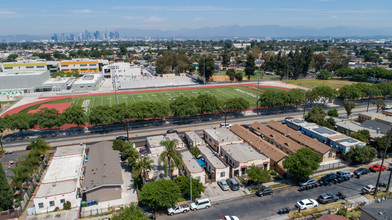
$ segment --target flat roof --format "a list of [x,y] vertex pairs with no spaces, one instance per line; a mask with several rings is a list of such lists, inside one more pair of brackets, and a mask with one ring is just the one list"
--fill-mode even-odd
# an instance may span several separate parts
[[231,144],[223,146],[221,148],[230,155],[233,159],[242,163],[245,163],[250,162],[256,160],[265,160],[269,158],[265,156],[257,151],[251,146],[247,143],[241,143],[239,144]]
[[54,152],[54,157],[58,157],[74,155],[82,155],[84,150],[84,145],[75,145],[73,146],[61,147],[57,147],[55,153]]
[[212,138],[220,143],[229,142],[233,142],[242,141],[242,139],[240,138],[228,129],[223,127],[222,128],[210,129],[204,129],[205,134],[206,133]]
[[42,181],[42,183],[54,182],[72,179],[79,178],[82,163],[84,159],[80,154],[78,155],[63,157],[53,157],[53,158],[50,163],[45,175]]
[[204,141],[196,132],[192,131],[187,131],[189,132],[185,132],[185,135],[189,137],[193,142],[200,142],[205,143]]
[[204,155],[207,161],[208,160],[212,165],[213,166],[218,169],[222,169],[228,167],[228,165],[223,162],[216,153],[206,145],[200,145],[196,147],[199,149],[200,153]]
[[184,144],[182,140],[178,135],[177,133],[172,133],[170,134],[166,134],[166,138],[171,141],[175,139],[179,140],[178,141],[178,145],[182,145]]
[[358,114],[361,115],[369,117],[384,117],[385,115],[380,113],[374,112],[362,112]]
[[74,83],[74,85],[90,83],[94,83],[101,79],[102,77],[103,76],[96,74],[92,74],[94,75],[86,75],[81,78],[77,79]]
[[344,146],[348,147],[355,146],[361,144],[365,144],[365,143],[353,138],[346,136],[338,139],[334,139],[333,141],[343,145]]
[[204,170],[197,161],[194,157],[189,151],[190,150],[185,149],[185,150],[180,151],[182,156],[182,160],[185,167],[190,173],[200,173],[204,172]]
[[71,80],[74,78],[67,77],[65,78],[51,78],[44,82],[43,85],[47,85],[62,84],[66,84]]
[[123,183],[121,169],[120,161],[119,152],[112,149],[112,141],[104,141],[91,145],[90,147],[88,160],[85,172],[85,180],[84,184],[85,192],[97,188],[101,186],[110,185],[120,185]]
[[166,141],[166,139],[164,135],[159,135],[157,136],[151,136],[146,138],[148,143],[151,148],[157,147],[161,147],[161,141]]
[[241,126],[239,125],[233,125],[231,128],[232,131],[254,147],[255,148],[262,153],[276,162],[280,161],[289,155],[265,141],[260,137]]
[[307,122],[302,118],[297,118],[293,119],[287,119],[285,120],[293,124],[294,124],[303,128],[308,128],[317,127],[318,125],[314,123],[308,122]]
[[13,72],[9,71],[11,72],[0,72],[0,77],[15,76],[15,77],[18,76],[22,76],[20,77],[28,75],[35,76],[44,74],[48,72],[47,70],[35,71],[18,71],[20,70]]
[[76,192],[77,185],[77,181],[73,180],[68,180],[66,181],[61,181],[54,183],[41,183],[37,192],[34,197],[34,198],[38,198],[54,196],[61,196],[61,195]]
[[384,116],[386,117],[382,117],[375,119],[378,121],[386,122],[391,123],[392,123],[392,117],[390,116]]
[[392,208],[391,210],[392,204],[392,200],[386,200],[379,203],[374,203],[367,205],[358,207],[364,212],[376,219],[378,220],[391,219],[392,219]]

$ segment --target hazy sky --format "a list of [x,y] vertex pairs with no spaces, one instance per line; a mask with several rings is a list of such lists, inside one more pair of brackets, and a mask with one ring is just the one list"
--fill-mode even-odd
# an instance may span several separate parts
[[165,30],[169,29],[209,27],[224,25],[239,25],[243,26],[256,25],[274,25],[319,28],[323,27],[350,26],[372,28],[392,28],[392,0],[241,0],[143,0],[136,1],[130,0],[64,0],[60,1],[56,0],[49,1],[37,0],[2,0],[0,10],[0,35],[15,34],[32,34],[37,35],[58,32],[75,32],[87,30],[91,31],[108,29],[123,28],[158,29]]

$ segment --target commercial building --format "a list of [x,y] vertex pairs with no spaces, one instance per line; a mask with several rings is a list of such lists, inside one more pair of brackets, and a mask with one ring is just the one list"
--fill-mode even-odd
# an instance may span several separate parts
[[283,162],[284,160],[288,155],[284,152],[268,143],[259,136],[258,136],[250,131],[239,125],[235,125],[231,127],[231,131],[243,139],[259,152],[265,155],[270,158],[270,169],[273,169],[283,175],[287,173],[286,172],[283,167]]
[[322,162],[330,161],[336,159],[336,151],[332,148],[327,145],[322,143],[317,140],[310,137],[302,133],[291,128],[286,125],[276,121],[272,120],[267,123],[269,127],[289,138],[301,145],[306,146],[314,150],[314,151],[319,153],[322,157]]
[[37,71],[38,72],[42,72],[48,70],[47,65],[45,61],[35,61],[37,60],[30,61],[26,60],[28,61],[14,62],[10,62],[0,63],[0,68],[1,72],[33,72]]
[[243,143],[243,140],[237,136],[232,132],[228,129],[223,127],[222,128],[210,129],[204,129],[204,137],[206,141],[215,151],[220,152],[220,147],[231,144],[239,143]]
[[257,151],[247,143],[240,143],[236,144],[232,144],[221,146],[220,155],[224,158],[225,162],[231,166],[231,170],[230,177],[237,176],[245,176],[248,168],[253,165],[266,169],[270,169],[269,168],[270,159]]
[[4,92],[4,93],[8,92],[14,94],[12,91],[19,91],[19,93],[23,93],[32,92],[42,89],[44,82],[50,78],[50,74],[48,70],[44,69],[45,70],[32,72],[26,71],[20,71],[22,72],[14,71],[0,72],[0,92]]
[[205,145],[205,142],[196,132],[192,131],[187,131],[189,132],[185,132],[185,138],[190,146],[198,146]]
[[80,205],[81,191],[81,185],[80,180],[83,173],[83,167],[85,156],[85,145],[76,145],[78,146],[61,147],[57,148],[44,176],[33,198],[35,210],[37,214],[53,211],[57,207],[61,208],[66,201],[70,202],[72,207],[77,207]]
[[285,122],[288,126],[300,131],[301,132],[312,138],[315,138],[321,142],[326,144],[339,150],[345,153],[353,146],[365,146],[366,143],[357,140],[335,131],[325,127],[320,126],[314,123],[309,123],[300,118],[297,119],[286,119]]
[[67,90],[71,89],[72,86],[76,79],[74,78],[50,78],[49,80],[45,81],[42,85],[42,87],[48,90],[55,91]]
[[102,71],[104,75],[105,78],[110,78],[113,76],[117,77],[118,78],[123,78],[138,77],[142,75],[142,70],[140,66],[131,66],[131,64],[126,62],[121,62],[123,63],[115,63],[107,65],[102,67]]
[[104,81],[104,79],[102,75],[96,74],[93,74],[89,75],[85,75],[74,82],[72,88],[75,91],[92,91],[96,90],[101,86]]
[[358,114],[358,118],[359,122],[363,122],[369,120],[375,120],[376,118],[385,117],[385,115],[380,113],[372,112],[363,112]]
[[189,175],[193,177],[192,178],[199,180],[202,184],[205,184],[206,176],[204,169],[202,168],[196,159],[190,152],[190,151],[186,149],[181,149],[183,150],[180,150],[182,157],[184,172],[185,175]]
[[255,122],[250,126],[250,130],[260,136],[265,140],[278,148],[284,152],[289,155],[296,153],[301,147],[302,149],[302,145],[301,145],[278,132],[273,130],[270,128],[260,123],[256,122]]
[[92,145],[89,148],[89,152],[85,175],[84,184],[83,190],[86,201],[97,200],[100,202],[118,199],[122,198],[121,197],[121,186],[123,182],[120,161],[119,152],[112,149],[112,142],[107,141],[103,141]]
[[[361,130],[368,130],[371,138],[373,138],[380,137],[386,135],[381,133],[379,127],[375,126],[375,129],[363,126],[366,124],[369,124],[369,122],[376,122],[371,120],[370,120],[363,122],[365,123],[359,124],[355,123],[347,120],[339,122],[337,122],[335,124],[337,131],[350,134],[354,132],[357,132]],[[380,123],[378,122],[377,122],[375,123]]]
[[197,145],[197,147],[202,155],[202,161],[206,163],[206,170],[208,174],[208,178],[212,181],[218,181],[227,179],[229,176],[230,168],[219,156],[219,155],[206,145],[205,144],[203,145]]
[[384,117],[380,117],[375,119],[375,121],[380,122],[387,125],[392,125],[392,116],[388,116]]
[[60,71],[67,72],[77,71],[80,73],[90,73],[99,72],[99,64],[98,60],[91,60],[75,59],[77,60],[64,61],[60,61],[60,67],[59,65]]

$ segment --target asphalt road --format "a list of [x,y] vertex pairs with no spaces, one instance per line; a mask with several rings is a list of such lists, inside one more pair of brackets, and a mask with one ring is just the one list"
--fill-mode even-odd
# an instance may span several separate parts
[[[204,219],[208,220],[217,219],[223,215],[231,215],[239,217],[239,219],[253,220],[254,219],[263,219],[277,215],[277,211],[281,208],[285,207],[289,207],[293,210],[296,202],[307,198],[317,199],[320,194],[329,192],[332,193],[343,192],[347,197],[347,198],[359,195],[361,189],[366,185],[371,184],[375,185],[378,173],[370,173],[358,179],[354,178],[345,182],[316,188],[307,191],[299,192],[297,187],[290,187],[280,191],[275,191],[272,196],[258,197],[254,195],[246,196],[239,198],[240,199],[225,202],[213,203],[209,209],[193,211],[183,214],[179,214],[172,216],[163,215],[158,217],[158,219],[169,219],[173,220],[190,219]],[[380,181],[387,183],[389,172],[383,171]]]
[[[199,122],[195,122],[188,124],[176,125],[178,124],[165,124],[157,126],[153,126],[140,128],[129,129],[130,137],[133,141],[148,136],[163,134],[169,129],[175,129],[179,131],[198,130],[209,128],[218,127],[219,125],[225,119],[220,119],[218,120],[205,121]],[[120,131],[119,130],[110,132],[92,133],[87,133],[74,135],[70,135],[51,137],[46,137],[45,140],[49,142],[53,146],[59,146],[83,143],[88,143],[107,140],[112,140],[121,135],[126,136],[126,131],[124,129]],[[257,115],[235,118],[228,118],[226,122],[233,124],[250,124],[255,121],[264,122],[271,120],[282,120],[286,117],[301,117],[303,113],[299,110],[297,111],[277,114],[263,115]],[[23,150],[29,144],[28,140],[14,140],[16,141],[5,142],[3,147],[9,150]],[[357,106],[353,111],[352,118],[359,112],[363,112],[367,105],[364,103]],[[339,113],[344,115],[344,111],[341,106],[339,109]],[[371,105],[370,109],[375,109],[375,107]]]

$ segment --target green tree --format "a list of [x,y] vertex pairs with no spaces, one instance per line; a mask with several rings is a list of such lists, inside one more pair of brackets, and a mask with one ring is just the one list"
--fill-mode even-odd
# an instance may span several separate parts
[[360,130],[350,135],[350,136],[359,140],[363,142],[368,142],[370,138],[370,134],[369,130],[365,129],[361,129],[363,130]]
[[313,97],[317,98],[315,99],[320,99],[324,104],[325,106],[326,102],[333,100],[336,96],[336,90],[328,86],[320,86],[311,90],[311,93],[313,93]]
[[27,144],[27,149],[32,149],[30,150],[37,153],[35,154],[42,155],[48,156],[49,155],[48,151],[52,148],[51,147],[48,142],[41,138],[40,138],[36,140],[30,140],[28,146]]
[[54,128],[59,127],[65,123],[61,114],[59,114],[59,111],[53,108],[43,108],[38,112],[34,114],[33,113],[33,118],[34,124],[38,125],[41,128]]
[[228,52],[224,52],[226,53],[222,54],[222,63],[223,67],[227,68],[230,64],[230,62],[231,58],[229,53]]
[[321,70],[317,76],[317,79],[321,80],[325,80],[323,79],[327,80],[331,78],[332,77],[332,73],[327,70]]
[[178,185],[172,180],[160,179],[161,180],[146,183],[143,186],[140,193],[140,198],[142,203],[148,206],[153,207],[156,209],[160,207],[168,208],[172,206],[179,201],[180,195],[180,189]]
[[241,82],[243,80],[243,76],[241,72],[239,72],[235,74],[235,79],[239,82]]
[[181,153],[175,149],[178,143],[178,139],[173,139],[175,140],[167,141],[162,141],[160,144],[163,146],[165,146],[166,150],[161,153],[159,157],[158,162],[159,165],[163,164],[164,170],[167,175],[171,178],[172,178],[172,169],[174,165],[178,167],[177,168],[181,170],[183,165]]
[[352,85],[345,85],[339,89],[339,96],[344,100],[346,99],[353,100],[357,99],[361,97],[361,92],[356,86]]
[[226,110],[229,111],[235,112],[246,111],[244,110],[249,109],[249,102],[243,98],[241,97],[237,98],[233,98],[226,100],[225,105],[226,103]]
[[85,113],[85,110],[80,106],[74,105],[65,110],[63,114],[65,119],[66,123],[71,124],[75,124],[79,127],[80,125],[84,125],[87,121],[87,117]]
[[335,117],[339,117],[338,110],[336,108],[328,110],[327,114],[329,115],[327,116]]
[[71,202],[69,201],[65,201],[67,202],[63,203],[63,209],[66,210],[70,210],[71,208]]
[[216,97],[216,96],[208,94],[209,93],[200,93],[195,99],[195,105],[197,106],[199,114],[210,113],[216,112],[219,108],[218,103],[219,105],[218,100]]
[[361,164],[369,162],[373,160],[377,155],[377,150],[373,148],[370,146],[367,145],[363,147],[356,146],[356,147],[349,148],[351,149],[347,152],[347,156],[351,159],[354,164]]
[[207,55],[204,55],[199,59],[198,64],[198,70],[199,76],[203,77],[208,82],[213,75],[215,70],[215,62],[213,56],[211,55],[205,56]]
[[255,59],[254,57],[250,52],[247,56],[247,60],[245,66],[245,76],[246,74],[249,80],[251,76],[255,74],[256,67],[255,64]]
[[375,99],[377,100],[373,100],[372,103],[372,104],[377,106],[377,112],[379,112],[379,110],[383,108],[386,104],[384,100],[382,99]]
[[16,58],[18,57],[18,54],[10,54],[5,61],[6,62],[16,62]]
[[120,155],[123,160],[126,160],[128,166],[132,168],[134,168],[136,164],[138,159],[140,158],[140,153],[136,150],[137,149],[132,147],[131,143],[127,142],[125,142],[125,146],[124,146],[122,151],[120,151]]
[[150,157],[146,156],[144,156],[139,159],[134,166],[132,172],[133,177],[136,178],[140,176],[141,177],[146,178],[148,177],[148,173],[149,169],[150,171],[154,170],[154,166],[152,165],[154,162]]
[[304,147],[304,148],[299,149],[296,153],[287,157],[286,158],[283,164],[284,168],[288,170],[288,172],[295,176],[299,181],[303,181],[307,180],[308,177],[313,174],[314,171],[318,169],[322,160],[321,155],[313,151],[312,149]]
[[271,180],[271,176],[269,171],[265,169],[258,167],[253,164],[252,165],[247,171],[246,171],[248,179],[258,184],[269,182]]
[[321,107],[317,106],[314,106],[311,111],[310,110],[306,116],[305,115],[305,120],[307,121],[316,123],[320,121],[323,121],[325,117],[327,114]]
[[201,154],[200,153],[199,149],[195,146],[191,146],[190,151],[191,152],[193,156],[197,157]]
[[[179,187],[181,192],[184,196],[186,198],[190,198],[190,177],[188,176],[179,176],[174,179],[174,182],[178,184]],[[204,191],[204,187],[200,180],[192,178],[192,198],[195,198],[200,197],[202,191],[203,193]]]
[[14,198],[13,197],[13,192],[8,182],[4,171],[3,168],[0,168],[0,211],[8,210],[8,209],[12,208]]
[[2,139],[4,135],[6,130],[10,128],[9,121],[7,120],[11,117],[0,117],[0,154],[2,154],[4,150],[3,145]]
[[185,117],[193,115],[197,112],[197,109],[194,101],[187,97],[182,95],[181,95],[177,97],[170,103],[170,108],[174,116],[183,117]]
[[126,208],[120,208],[120,212],[117,214],[111,217],[112,220],[150,220],[150,219],[143,210],[134,203],[129,204],[131,205],[124,207]]
[[348,119],[351,114],[352,112],[352,109],[356,108],[355,107],[355,103],[353,102],[344,102],[344,107],[346,111],[347,115],[347,117]]
[[91,109],[89,115],[89,122],[94,125],[98,125],[115,122],[116,120],[115,115],[112,108],[108,106],[98,106]]
[[234,69],[228,69],[226,72],[226,76],[227,74],[232,82],[235,78],[236,74],[236,73]]

